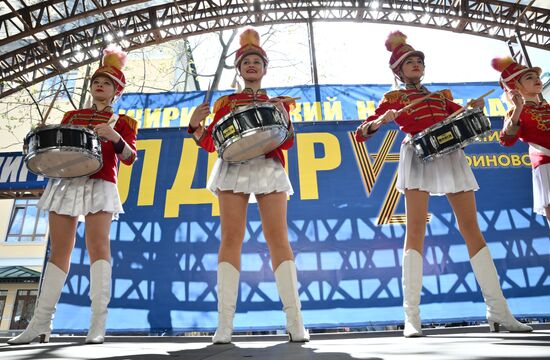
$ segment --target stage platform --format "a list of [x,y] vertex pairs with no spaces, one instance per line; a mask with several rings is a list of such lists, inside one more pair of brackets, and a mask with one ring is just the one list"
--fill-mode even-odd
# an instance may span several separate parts
[[288,343],[286,336],[261,335],[257,336],[234,336],[234,344],[220,345],[212,345],[209,337],[194,336],[180,337],[110,336],[103,345],[84,345],[84,337],[70,336],[51,337],[51,343],[14,346],[6,345],[7,338],[0,338],[0,360],[72,359],[147,360],[181,359],[190,360],[231,360],[235,359],[288,360],[302,360],[309,359],[322,360],[345,359],[484,359],[550,359],[550,324],[534,324],[535,331],[529,334],[489,333],[487,326],[434,329],[425,330],[425,338],[404,339],[399,331],[339,333],[314,334],[310,343]]

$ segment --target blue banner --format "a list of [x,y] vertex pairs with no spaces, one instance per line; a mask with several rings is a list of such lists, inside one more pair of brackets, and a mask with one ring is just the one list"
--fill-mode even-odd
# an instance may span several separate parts
[[[290,114],[293,122],[360,120],[373,113],[384,93],[392,89],[390,85],[319,85],[318,87],[312,86],[299,86],[267,89],[269,96],[276,96],[284,95],[297,98],[296,107]],[[205,91],[182,93],[162,93],[152,94],[134,93],[124,94],[115,106],[120,113],[124,113],[138,120],[141,128],[168,127],[188,126],[190,117],[195,107],[203,102],[205,97]],[[432,91],[444,89],[451,89],[456,102],[463,105],[470,99],[479,97],[491,90],[496,90],[487,97],[485,111],[488,116],[504,116],[507,108],[501,99],[502,91],[497,82],[480,82],[478,83],[446,83],[428,84],[427,87]],[[234,91],[213,91],[211,106],[216,99]],[[319,94],[319,99],[315,99],[317,90]]]
[[[296,259],[304,319],[308,327],[360,327],[378,324],[396,324],[403,321],[401,279],[401,259],[405,230],[404,199],[395,189],[399,148],[404,136],[394,125],[386,126],[366,143],[357,143],[352,135],[359,121],[296,122],[296,144],[287,154],[287,168],[295,193],[288,201],[289,235]],[[217,156],[199,149],[183,128],[140,129],[137,143],[139,160],[131,167],[121,166],[118,185],[125,212],[112,226],[113,288],[107,327],[112,332],[137,331],[171,333],[187,330],[213,330],[217,324],[216,301],[216,271],[220,232],[218,201],[204,186]],[[545,218],[532,212],[531,168],[524,143],[507,148],[498,145],[498,131],[502,126],[502,118],[491,118],[494,131],[481,142],[467,146],[466,153],[481,189],[476,192],[479,225],[487,241],[501,279],[504,293],[514,314],[533,317],[549,315],[550,291],[550,241]],[[431,197],[425,243],[426,264],[424,272],[421,312],[424,321],[442,322],[484,319],[485,306],[469,262],[467,249],[458,231],[455,218],[445,197]],[[250,204],[243,252],[240,291],[235,320],[235,330],[283,329],[285,319],[278,296],[256,205]],[[78,227],[76,247],[72,255],[70,272],[54,321],[56,331],[84,331],[89,325],[89,260],[84,243],[84,227]],[[44,187],[45,181],[27,172],[20,154],[11,153],[0,155],[0,188],[15,190]]]

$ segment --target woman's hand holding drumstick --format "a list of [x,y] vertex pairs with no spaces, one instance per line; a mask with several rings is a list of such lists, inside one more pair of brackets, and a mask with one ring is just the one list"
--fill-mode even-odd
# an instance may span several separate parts
[[209,82],[208,89],[205,95],[203,103],[197,106],[193,112],[190,119],[189,126],[191,129],[195,129],[195,133],[199,128],[203,129],[205,124],[206,119],[210,114],[211,85],[211,82]]
[[210,114],[210,107],[208,102],[205,102],[196,107],[191,117],[189,125],[192,128],[198,128],[203,126],[206,119]]

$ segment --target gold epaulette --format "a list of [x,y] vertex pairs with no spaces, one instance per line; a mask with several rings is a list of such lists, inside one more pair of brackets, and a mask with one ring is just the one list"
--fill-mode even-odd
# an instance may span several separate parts
[[449,89],[444,89],[437,91],[442,94],[444,98],[448,99],[449,100],[453,100],[454,98],[451,90]]
[[213,112],[215,113],[219,111],[222,108],[230,103],[229,96],[227,95],[225,95],[216,100],[216,101],[213,108]]
[[393,90],[388,92],[387,92],[384,94],[381,102],[395,102],[399,100],[402,95],[401,92],[401,90]]
[[119,119],[121,119],[126,122],[127,125],[136,133],[138,132],[138,128],[139,122],[134,119],[126,115],[119,115]]

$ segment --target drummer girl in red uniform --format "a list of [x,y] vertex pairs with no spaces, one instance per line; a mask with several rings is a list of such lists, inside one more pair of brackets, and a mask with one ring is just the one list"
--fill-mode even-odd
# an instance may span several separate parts
[[515,144],[518,139],[529,144],[529,154],[532,165],[533,193],[533,212],[546,216],[550,226],[550,105],[541,97],[542,87],[542,82],[540,78],[541,68],[537,67],[529,68],[517,63],[510,57],[493,59],[492,64],[497,71],[501,72],[500,83],[513,106],[505,117],[504,126],[500,134],[501,145],[508,146]]
[[[416,156],[412,145],[403,142],[401,146],[398,170],[397,189],[404,194],[407,218],[402,270],[403,304],[405,315],[404,337],[416,337],[422,335],[419,305],[422,286],[423,262],[423,248],[429,199],[429,195],[446,195],[457,219],[460,231],[466,243],[475,275],[483,293],[487,307],[487,317],[492,331],[498,331],[498,324],[505,326],[510,331],[532,331],[531,327],[520,323],[512,315],[503,296],[494,264],[478,225],[474,191],[478,189],[477,182],[462,150],[458,150],[425,163]],[[425,68],[423,53],[415,50],[406,43],[406,36],[398,31],[390,34],[385,46],[392,54],[390,58],[390,67],[397,81],[401,83],[402,87],[385,94],[374,115],[370,116],[357,128],[356,137],[358,141],[366,141],[383,125],[393,121],[397,123],[402,131],[411,136],[445,119],[462,107],[452,101],[452,96],[448,90],[431,93],[428,98],[401,112],[398,111],[414,101],[427,95],[431,92],[421,83]],[[483,107],[483,100],[475,100],[470,105],[477,107]]]
[[27,344],[40,337],[40,342],[48,342],[54,313],[69,270],[71,253],[73,249],[79,216],[85,216],[85,239],[90,262],[90,294],[92,314],[86,343],[104,343],[107,308],[111,296],[110,227],[112,219],[116,219],[123,210],[117,188],[117,164],[118,160],[130,166],[136,158],[136,147],[137,121],[127,116],[114,114],[111,105],[115,98],[121,95],[125,85],[125,77],[121,70],[126,60],[126,54],[118,47],[111,46],[104,50],[103,65],[96,70],[91,79],[92,108],[70,111],[65,114],[61,123],[66,125],[92,127],[101,140],[103,166],[99,171],[91,176],[67,179],[51,179],[39,201],[38,207],[49,212],[49,224],[51,244],[51,254],[44,271],[40,295],[37,301],[33,317],[24,332],[18,336],[7,341],[11,344]]
[[[245,234],[247,211],[250,194],[254,194],[257,200],[262,223],[263,232],[270,252],[276,283],[286,316],[286,328],[291,341],[300,342],[309,341],[309,333],[304,327],[300,309],[301,305],[298,293],[297,273],[292,250],[289,243],[287,225],[287,196],[294,192],[284,168],[285,161],[282,150],[290,149],[294,142],[293,128],[290,122],[288,128],[290,136],[280,147],[263,156],[238,163],[230,163],[218,158],[208,182],[208,188],[219,197],[221,229],[221,243],[218,255],[218,327],[213,338],[213,343],[230,343],[239,285],[241,249]],[[241,33],[240,42],[241,47],[236,51],[235,66],[244,81],[245,88],[242,92],[225,96],[217,100],[214,106],[215,115],[213,121],[206,129],[200,125],[210,113],[209,105],[205,103],[197,107],[190,120],[189,131],[200,146],[209,152],[216,151],[212,135],[214,125],[227,114],[237,107],[270,101],[265,91],[261,89],[261,83],[267,69],[268,59],[266,53],[259,45],[259,35],[253,28]],[[290,110],[291,100],[280,97],[271,100],[280,100],[286,112]]]

